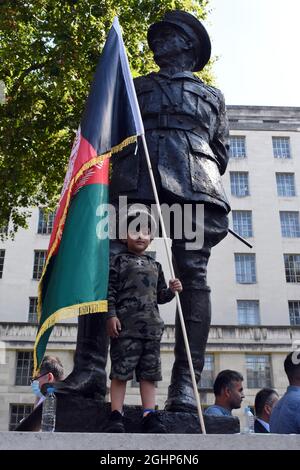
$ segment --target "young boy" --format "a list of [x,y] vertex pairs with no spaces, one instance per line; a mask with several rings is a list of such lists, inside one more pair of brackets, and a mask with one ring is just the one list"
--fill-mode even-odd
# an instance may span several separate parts
[[152,241],[150,236],[149,217],[148,223],[132,231],[129,226],[132,219],[128,218],[127,244],[127,252],[112,256],[111,260],[108,297],[107,332],[112,339],[110,352],[111,356],[111,413],[106,432],[125,432],[123,420],[123,406],[127,381],[132,379],[134,370],[140,385],[140,391],[143,409],[143,416],[142,425],[145,432],[165,432],[165,427],[157,418],[155,412],[155,382],[162,380],[160,356],[160,342],[163,331],[164,324],[159,314],[158,305],[171,301],[176,293],[182,291],[181,282],[177,279],[171,280],[167,289],[161,265],[144,252]]

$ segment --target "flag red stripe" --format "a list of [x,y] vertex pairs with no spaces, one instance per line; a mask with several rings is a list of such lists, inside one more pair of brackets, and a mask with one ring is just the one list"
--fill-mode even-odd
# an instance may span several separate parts
[[[48,249],[48,253],[50,252],[53,244],[57,237],[57,233],[61,219],[62,219],[68,199],[68,195],[71,182],[78,174],[83,166],[98,155],[93,147],[80,133],[79,136],[79,144],[76,150],[72,149],[71,158],[73,161],[73,169],[69,164],[69,168],[72,172],[69,171],[69,176],[62,195],[56,215]],[[87,184],[108,184],[109,180],[109,159],[105,159],[101,165],[95,165],[90,169],[85,171],[83,174],[72,188],[70,200],[80,188]],[[55,254],[58,250],[60,242],[59,242],[55,250]],[[64,223],[60,229],[63,232]]]

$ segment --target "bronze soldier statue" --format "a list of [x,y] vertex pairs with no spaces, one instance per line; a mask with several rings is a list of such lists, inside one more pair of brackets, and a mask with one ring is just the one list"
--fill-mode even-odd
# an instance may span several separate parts
[[[196,206],[204,203],[204,243],[201,249],[186,250],[186,239],[173,239],[172,246],[176,274],[183,284],[183,291],[180,296],[197,382],[199,382],[204,363],[204,356],[211,318],[210,290],[206,282],[206,269],[211,249],[226,236],[228,227],[227,213],[230,209],[220,178],[226,169],[228,158],[228,127],[223,96],[219,90],[204,83],[192,73],[202,70],[209,60],[211,52],[210,39],[203,25],[192,15],[183,11],[169,11],[161,21],[152,25],[148,32],[148,41],[156,62],[160,68],[159,72],[136,78],[135,84],[145,128],[148,147],[161,203],[180,204],[192,203],[196,227]],[[56,393],[71,393],[104,399],[106,388],[105,367],[108,343],[105,328],[105,317],[101,315],[86,315],[79,317],[78,334],[73,371],[63,382],[55,383]],[[128,147],[113,158],[110,191],[111,201],[118,206],[118,197],[125,194],[130,202],[154,203],[154,198],[142,144],[136,153],[134,148]],[[166,406],[167,410],[195,410],[195,403],[188,364],[179,320],[176,315],[175,338],[175,358]]]
[[[178,239],[173,238],[172,249],[176,273],[184,286],[180,297],[197,381],[199,381],[204,364],[204,355],[211,319],[210,290],[206,282],[206,269],[212,246],[220,242],[227,235],[229,204],[219,177],[225,172],[228,160],[228,126],[223,95],[219,90],[206,84],[192,73],[202,70],[209,60],[211,52],[210,39],[203,25],[192,15],[183,11],[170,11],[164,15],[163,20],[150,26],[148,33],[148,42],[160,70],[134,80],[145,129],[145,133],[155,179],[161,203],[178,204],[192,203],[195,217],[197,204],[204,204],[204,243],[201,249],[186,250],[186,238]],[[111,201],[117,203],[119,196],[126,195],[129,202],[154,203],[154,198],[143,148],[139,144],[137,154],[130,147],[113,159],[111,186]],[[167,410],[179,411],[195,410],[195,402],[188,364],[179,319],[176,315],[175,338],[175,358],[166,406]]]

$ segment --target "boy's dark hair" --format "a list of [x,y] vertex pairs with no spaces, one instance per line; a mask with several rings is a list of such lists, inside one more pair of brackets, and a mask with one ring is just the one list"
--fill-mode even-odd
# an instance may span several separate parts
[[270,404],[273,395],[277,395],[278,397],[278,393],[274,389],[270,388],[264,388],[261,390],[256,394],[254,407],[256,415],[259,416],[262,414],[264,407],[269,402]]
[[230,388],[232,387],[232,382],[236,382],[244,380],[242,375],[239,372],[231,370],[222,370],[217,376],[214,383],[214,392],[215,396],[219,396],[222,392],[223,389],[227,387]]
[[40,375],[42,375],[48,373],[52,373],[56,381],[62,380],[63,378],[64,373],[63,366],[59,358],[54,356],[45,356],[42,362],[40,370]]
[[284,362],[284,369],[287,376],[290,382],[294,381],[295,380],[300,380],[300,352],[297,353],[297,351],[292,351],[294,352],[289,353],[286,358]]

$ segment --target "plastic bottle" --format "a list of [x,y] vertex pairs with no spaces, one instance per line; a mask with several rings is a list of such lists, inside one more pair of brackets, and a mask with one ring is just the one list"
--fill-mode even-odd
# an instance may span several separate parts
[[48,387],[47,392],[47,394],[43,403],[42,416],[41,428],[42,432],[54,432],[55,428],[56,416],[56,400],[55,391],[54,387]]
[[244,432],[247,433],[254,433],[254,416],[251,411],[249,407],[245,407],[245,413],[244,411],[245,417],[245,428]]

